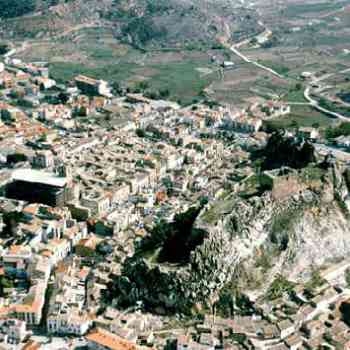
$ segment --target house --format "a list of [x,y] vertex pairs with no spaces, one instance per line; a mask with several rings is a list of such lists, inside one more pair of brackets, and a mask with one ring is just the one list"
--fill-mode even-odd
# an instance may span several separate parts
[[320,320],[311,320],[303,325],[302,327],[302,331],[306,334],[308,338],[312,339],[317,337],[323,334],[325,330],[325,326],[323,322]]
[[36,84],[40,87],[41,90],[46,90],[51,88],[55,86],[56,85],[56,81],[55,80],[44,77],[37,77],[35,80]]
[[292,334],[284,340],[285,343],[288,348],[292,350],[296,350],[301,348],[303,344],[303,340],[299,334]]
[[88,192],[88,191],[82,194],[81,203],[81,205],[90,209],[91,209],[92,213],[101,215],[102,214],[106,213],[110,206],[110,197],[106,195],[101,191],[97,189],[95,189]]
[[53,155],[51,151],[46,150],[44,151],[40,151],[36,152],[35,156],[34,156],[32,161],[33,167],[44,169],[45,168],[50,168],[54,166],[54,159]]
[[303,80],[310,80],[314,77],[314,73],[312,72],[304,71],[306,72],[302,72],[300,76]]
[[286,319],[288,320],[284,320],[276,324],[279,330],[281,339],[285,339],[286,338],[295,332],[295,327],[293,323],[290,320]]
[[31,264],[28,268],[28,277],[29,277],[31,281],[38,280],[42,280],[47,282],[49,279],[51,271],[51,264],[49,263],[47,258],[39,256],[36,260],[36,261]]
[[36,284],[31,287],[28,294],[24,300],[22,304],[14,304],[12,309],[17,318],[24,321],[29,325],[39,325],[42,317],[42,313],[45,302],[45,296],[47,285],[44,281]]
[[6,272],[12,274],[17,274],[26,273],[27,266],[32,260],[33,256],[31,250],[27,247],[19,245],[14,245],[3,252],[2,258],[3,264]]
[[21,350],[38,350],[42,349],[42,344],[40,343],[35,342],[31,340],[32,341],[27,342]]
[[0,329],[1,333],[5,333],[7,336],[7,343],[12,344],[17,344],[21,343],[27,334],[26,325],[27,324],[23,321],[14,319],[8,319],[4,320],[0,320]]
[[76,253],[78,256],[87,257],[94,255],[96,249],[97,243],[96,237],[92,236],[88,237],[90,238],[81,239],[78,243],[76,247]]
[[112,203],[119,203],[127,200],[129,196],[130,192],[130,187],[126,184],[120,184],[120,185],[115,188],[114,188],[112,200]]
[[236,118],[232,119],[230,124],[232,129],[238,132],[247,133],[254,133],[259,131],[262,126],[262,120],[257,118],[246,116],[248,115],[241,115]]
[[100,328],[96,328],[87,335],[85,337],[88,342],[88,348],[92,350],[136,350],[141,348],[133,343],[114,334],[106,330]]
[[339,136],[339,137],[335,139],[336,145],[339,147],[349,149],[350,147],[350,137],[348,136]]
[[189,336],[185,335],[181,335],[177,337],[176,342],[176,349],[179,350],[189,350],[189,344],[190,340]]
[[111,91],[109,87],[107,82],[103,80],[97,80],[86,76],[80,75],[76,77],[75,78],[75,82],[77,86],[84,94],[89,95],[98,95],[107,97],[111,97]]
[[56,314],[52,314],[47,317],[47,329],[48,333],[53,334],[69,334],[78,336],[82,336],[86,334],[92,325],[92,320],[88,316],[76,311],[77,312],[73,312],[70,308],[69,312]]
[[310,127],[301,127],[303,128],[299,128],[297,132],[297,136],[306,140],[317,140],[319,137],[320,136],[318,131],[316,128]]
[[70,252],[72,248],[70,243],[68,239],[62,238],[64,239],[54,239],[50,240],[48,244],[45,245],[45,247],[42,252],[42,255],[48,257],[50,261],[50,262],[54,267],[59,262],[66,258]]

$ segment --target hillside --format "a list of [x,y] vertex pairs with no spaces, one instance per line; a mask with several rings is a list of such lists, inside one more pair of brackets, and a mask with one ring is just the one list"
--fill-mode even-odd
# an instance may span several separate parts
[[0,15],[4,20],[2,27],[4,36],[9,36],[14,39],[40,37],[49,37],[73,30],[76,26],[88,25],[93,23],[97,26],[113,26],[114,34],[120,41],[129,43],[138,47],[143,46],[165,47],[177,45],[192,45],[214,43],[221,37],[238,40],[258,30],[256,12],[238,7],[232,2],[222,0],[215,2],[204,0],[189,1],[185,0],[136,0],[132,1],[120,0],[91,0],[87,1],[77,0],[64,1],[60,0],[2,0],[0,4]]
[[[244,180],[236,192],[205,207],[198,213],[193,210],[176,217],[171,225],[162,224],[162,230],[152,231],[151,240],[147,239],[146,244],[141,244],[135,255],[126,261],[122,275],[116,277],[111,287],[109,297],[122,305],[130,305],[142,299],[148,307],[176,311],[187,312],[200,304],[206,306],[216,300],[223,289],[232,284],[247,292],[252,291],[256,295],[263,295],[276,276],[281,274],[294,281],[305,280],[312,269],[318,269],[328,263],[348,256],[350,249],[350,236],[348,200],[349,190],[349,174],[336,163],[329,159],[318,159],[314,157],[314,150],[311,146],[309,150],[309,162],[305,162],[303,168],[292,168],[294,162],[280,166],[275,164],[272,170],[255,175],[251,178]],[[291,145],[290,140],[278,140],[278,142],[300,150],[300,144]],[[254,182],[259,191],[253,192],[249,189]],[[273,146],[271,141],[266,153],[267,158]],[[177,243],[168,249],[169,242],[174,242],[174,236]],[[297,152],[293,152],[296,157],[302,156]]]

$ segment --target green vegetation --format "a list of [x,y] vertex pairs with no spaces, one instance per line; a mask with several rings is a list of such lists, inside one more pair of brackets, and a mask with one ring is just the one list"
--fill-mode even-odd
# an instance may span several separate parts
[[231,318],[235,313],[242,316],[251,315],[254,311],[253,303],[250,300],[245,294],[240,291],[235,282],[229,282],[220,292],[218,301],[214,305],[217,313],[221,316],[227,318]]
[[51,77],[60,83],[63,83],[73,79],[76,75],[82,74],[98,79],[102,79],[110,81],[116,81],[125,80],[129,78],[132,71],[138,65],[129,63],[120,63],[117,65],[102,65],[97,67],[93,67],[76,63],[60,62],[56,62],[50,64]]
[[266,296],[268,300],[273,300],[277,299],[281,297],[286,293],[290,294],[291,293],[292,293],[294,287],[294,283],[288,281],[285,277],[281,275],[277,275],[277,276],[270,286],[269,287]]
[[247,340],[247,336],[245,334],[237,333],[233,333],[230,337],[232,341],[237,342],[235,343],[241,344],[243,345]]
[[165,220],[161,220],[152,230],[150,236],[148,236],[142,241],[137,254],[144,256],[151,256],[154,260],[154,256],[153,252],[160,250],[156,260],[161,263],[187,263],[190,257],[190,253],[199,245],[202,243],[206,235],[205,231],[193,228],[193,225],[202,207],[192,207],[185,212],[176,214],[172,222],[166,222]]
[[349,326],[350,326],[350,305],[346,300],[344,303],[343,301],[341,305],[340,306],[339,311],[340,311],[342,316],[342,320]]
[[152,88],[159,91],[166,89],[168,89],[170,94],[170,99],[181,102],[184,105],[192,103],[196,99],[200,98],[203,90],[208,86],[213,78],[212,76],[201,77],[199,72],[196,69],[200,63],[189,60],[186,61],[168,64],[162,64],[155,66],[150,67],[159,71],[151,78],[149,82]]
[[301,174],[301,178],[303,181],[308,183],[310,181],[317,181],[322,179],[326,172],[325,170],[319,167],[311,165],[303,169]]
[[347,268],[345,271],[345,280],[348,287],[350,287],[350,268]]
[[317,13],[327,11],[333,11],[337,9],[339,9],[345,4],[345,0],[344,2],[335,3],[331,1],[332,2],[324,2],[305,4],[303,3],[289,4],[283,14],[289,17],[301,16],[306,14],[309,13]]
[[271,190],[271,186],[263,181],[263,177],[259,174],[261,168],[261,161],[260,163],[258,159],[255,163],[255,164],[258,174],[256,175],[249,176],[246,180],[243,181],[244,187],[242,191],[238,194],[243,198],[248,198],[254,196],[261,196],[265,191],[270,190]]
[[287,249],[289,242],[289,233],[292,229],[298,217],[298,211],[290,209],[275,216],[273,220],[270,235],[270,239],[273,244],[277,245],[280,251],[283,251]]
[[316,124],[320,127],[327,127],[333,124],[335,120],[329,117],[324,114],[319,112],[308,106],[292,106],[292,110],[290,115],[279,117],[263,122],[267,130],[273,131],[281,129],[294,129],[296,125],[300,127],[312,127]]
[[0,5],[0,17],[3,18],[9,18],[22,16],[35,10],[36,4],[36,0],[1,0]]
[[232,210],[234,205],[233,201],[228,199],[229,200],[224,200],[218,201],[212,204],[212,206],[203,214],[202,218],[205,222],[209,224],[213,224],[220,218],[222,214],[233,211]]
[[283,99],[288,102],[306,103],[307,102],[304,97],[304,91],[301,89],[291,89],[284,97]]
[[311,277],[304,287],[304,293],[309,296],[313,296],[315,294],[315,290],[320,287],[324,285],[327,282],[322,277],[319,270],[317,269],[313,269],[311,275]]
[[348,107],[342,106],[337,103],[330,101],[323,97],[319,99],[319,102],[320,106],[331,111],[345,115],[350,117],[350,110]]
[[15,154],[11,154],[7,155],[7,163],[10,164],[15,164],[21,162],[23,162],[27,160],[27,156],[25,154],[17,153],[13,153]]
[[342,212],[344,216],[348,219],[350,219],[350,213],[348,209],[347,205],[344,201],[340,194],[336,192],[334,198]]
[[255,266],[262,269],[263,273],[267,272],[272,266],[272,257],[274,255],[270,252],[263,248],[257,256],[257,257],[255,261]]
[[154,21],[149,17],[136,17],[131,20],[123,30],[124,35],[130,35],[133,39],[134,43],[139,43],[143,45],[147,44],[149,41],[158,39],[163,38],[167,35],[167,31],[165,27],[159,28],[155,25]]
[[[71,80],[77,75],[82,74],[98,79],[103,79],[112,82],[125,82],[133,92],[136,88],[141,92],[147,89],[146,95],[151,98],[171,99],[185,105],[193,103],[194,100],[202,99],[202,92],[210,83],[215,76],[209,75],[202,77],[196,68],[204,62],[189,59],[181,62],[173,62],[168,64],[150,65],[146,68],[133,63],[123,62],[119,62],[117,65],[109,64],[93,66],[82,65],[78,63],[56,62],[50,64],[50,70],[52,78],[61,83]],[[138,68],[149,70],[152,72],[147,82],[140,83],[140,82],[135,83],[139,77]]]
[[259,60],[258,62],[263,65],[272,69],[278,73],[282,75],[286,75],[288,74],[290,69],[288,67],[276,62],[264,60]]
[[325,137],[329,140],[334,139],[340,136],[349,136],[350,134],[350,123],[348,122],[342,122],[341,124],[335,127],[328,127],[325,131]]
[[141,167],[143,168],[148,167],[152,169],[156,168],[155,167],[155,165],[151,160],[147,159],[143,159],[145,160],[139,160],[136,162],[136,166]]
[[135,132],[138,137],[142,138],[146,137],[146,133],[144,129],[137,128]]
[[15,287],[13,281],[8,278],[4,276],[1,276],[0,279],[0,296],[3,297],[5,293],[4,294],[4,289],[7,289]]

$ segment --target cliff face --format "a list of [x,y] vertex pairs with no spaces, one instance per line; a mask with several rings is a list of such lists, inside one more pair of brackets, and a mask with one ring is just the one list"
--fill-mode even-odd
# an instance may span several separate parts
[[295,173],[299,180],[309,184],[304,189],[281,199],[274,198],[271,191],[266,191],[263,195],[244,199],[236,194],[212,204],[204,208],[194,223],[195,228],[207,232],[205,240],[191,252],[189,263],[182,265],[151,263],[145,259],[131,258],[125,263],[123,275],[115,280],[112,292],[120,304],[131,304],[142,299],[148,307],[187,312],[196,304],[210,306],[217,299],[220,291],[234,276],[239,275],[242,264],[248,269],[259,270],[257,263],[261,250],[270,256],[269,279],[273,280],[274,274],[283,273],[294,279],[302,278],[311,267],[318,266],[332,260],[344,257],[350,253],[350,229],[347,204],[349,194],[343,171],[335,163],[320,167],[311,165]]
[[139,300],[143,300],[148,307],[155,308],[161,308],[171,311],[178,311],[187,312],[194,305],[198,303],[209,305],[215,299],[216,295],[227,282],[227,278],[231,276],[238,260],[238,255],[232,244],[231,234],[227,231],[213,227],[208,236],[201,245],[192,252],[189,263],[184,265],[164,263],[150,263],[147,259],[134,257],[126,261],[122,277],[116,279],[113,286],[113,294],[117,297],[119,304],[133,304]]

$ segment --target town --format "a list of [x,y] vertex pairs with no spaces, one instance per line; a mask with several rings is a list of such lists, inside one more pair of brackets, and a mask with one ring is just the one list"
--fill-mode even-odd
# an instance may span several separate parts
[[[291,282],[278,275],[264,299],[237,295],[241,306],[230,305],[228,313],[216,308],[194,320],[183,315],[169,315],[163,309],[153,314],[141,302],[124,310],[105,298],[114,275],[121,275],[124,261],[131,256],[153,227],[163,221],[171,222],[177,215],[196,205],[207,205],[241,189],[241,181],[254,175],[254,165],[248,154],[265,146],[270,136],[264,131],[263,123],[274,117],[288,117],[291,106],[279,100],[269,100],[239,109],[200,103],[184,107],[174,102],[150,99],[136,93],[117,94],[107,82],[80,75],[65,85],[58,84],[51,78],[46,63],[27,63],[9,57],[0,67],[1,103],[0,170],[1,184],[0,213],[1,230],[0,307],[0,349],[140,349],[144,347],[163,349],[344,349],[350,346],[350,293],[349,262],[336,263],[323,271],[315,271],[304,285]],[[336,145],[328,143],[316,128],[297,128],[292,136],[315,144],[321,153],[332,155],[345,165],[349,161],[347,137],[338,137]]]

